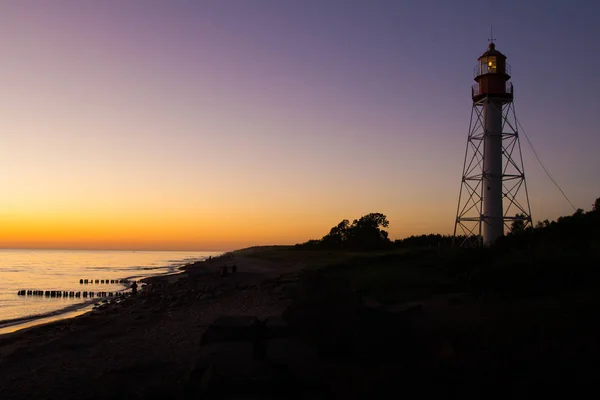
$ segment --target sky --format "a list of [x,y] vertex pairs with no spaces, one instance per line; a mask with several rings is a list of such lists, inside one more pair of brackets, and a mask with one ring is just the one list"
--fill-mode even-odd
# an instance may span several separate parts
[[[600,3],[592,1],[354,0],[160,0],[4,0],[0,4],[0,248],[65,248],[226,250],[262,244],[292,244],[323,236],[339,221],[378,211],[388,216],[391,239],[427,233],[452,234],[472,104],[470,88],[477,59],[487,48],[491,25],[498,49],[512,66],[516,115],[547,168],[576,207],[588,210],[600,193],[600,127],[599,24]],[[573,210],[545,174],[525,141],[521,141],[533,221],[573,214]]]

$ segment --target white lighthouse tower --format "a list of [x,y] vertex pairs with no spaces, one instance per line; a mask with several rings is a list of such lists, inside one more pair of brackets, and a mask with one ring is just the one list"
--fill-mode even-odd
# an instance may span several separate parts
[[511,69],[504,55],[496,49],[492,39],[487,51],[478,58],[478,63],[474,70],[474,84],[471,91],[473,103],[454,232],[454,237],[461,237],[461,245],[479,245],[490,246],[509,229],[513,221],[519,221],[518,225],[523,228],[531,225],[531,216],[513,100],[513,86],[510,80]]

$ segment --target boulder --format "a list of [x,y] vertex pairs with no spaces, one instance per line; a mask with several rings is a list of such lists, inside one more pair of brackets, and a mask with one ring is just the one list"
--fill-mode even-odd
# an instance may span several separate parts
[[200,295],[198,299],[200,301],[206,301],[211,299],[213,297],[210,294],[206,293],[201,295]]
[[202,336],[201,345],[213,342],[236,341],[246,341],[251,342],[254,338],[257,319],[255,316],[221,316],[211,324]]
[[362,301],[363,307],[370,309],[382,309],[384,306],[374,298],[367,296],[362,296]]
[[270,316],[265,319],[264,324],[266,328],[267,334],[267,339],[276,338],[283,338],[287,337],[292,336],[293,332],[290,326],[282,317],[278,316]]
[[326,356],[341,357],[350,356],[352,352],[355,330],[359,323],[362,305],[361,297],[352,290],[348,282],[343,280],[314,274],[306,277],[299,285],[294,299],[283,315],[284,320],[296,331],[312,345],[317,348],[322,355]]
[[242,341],[230,341],[228,342],[214,342],[205,344],[201,346],[197,359],[189,375],[185,390],[187,398],[201,398],[205,396],[209,398],[213,396],[253,395],[272,394],[274,387],[272,376],[277,372],[267,364],[257,360],[253,356],[253,343]]
[[289,337],[290,327],[281,317],[270,317],[262,321],[252,316],[222,316],[213,322],[203,334],[199,353],[186,385],[186,396],[196,398],[218,396],[225,398],[240,396],[244,398],[290,398],[290,394],[296,396],[305,387],[314,387],[319,381],[316,377],[318,356],[316,351],[299,337]]

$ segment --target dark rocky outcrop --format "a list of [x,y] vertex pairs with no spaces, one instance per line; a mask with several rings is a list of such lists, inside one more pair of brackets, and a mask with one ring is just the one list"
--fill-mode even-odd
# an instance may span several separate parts
[[345,280],[315,275],[309,275],[300,283],[295,297],[290,305],[284,313],[283,317],[295,331],[318,349],[323,356],[340,358],[351,355],[355,338],[355,329],[360,324],[362,304],[361,296],[352,290]]

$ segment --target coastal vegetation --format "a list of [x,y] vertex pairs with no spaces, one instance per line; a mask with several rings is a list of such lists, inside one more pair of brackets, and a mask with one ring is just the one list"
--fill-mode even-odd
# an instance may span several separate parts
[[386,215],[372,212],[351,222],[344,220],[335,226],[322,238],[291,247],[273,248],[262,256],[275,257],[274,252],[295,252],[299,258],[316,250],[322,255],[312,255],[314,268],[307,269],[307,273],[344,279],[356,290],[386,303],[422,298],[435,293],[465,292],[480,295],[494,294],[515,297],[555,294],[600,286],[600,271],[597,267],[600,261],[600,198],[594,202],[590,211],[578,210],[572,215],[559,217],[556,221],[540,221],[533,227],[525,228],[516,220],[509,233],[490,248],[453,248],[451,236],[432,234],[391,241],[385,229],[390,225]]
[[350,223],[349,220],[345,219],[335,226],[331,228],[329,233],[319,240],[311,240],[297,247],[313,249],[349,249],[359,251],[364,251],[381,249],[389,247],[391,242],[388,237],[388,232],[383,229],[389,227],[389,222],[386,216],[380,213],[370,213],[359,218]]

